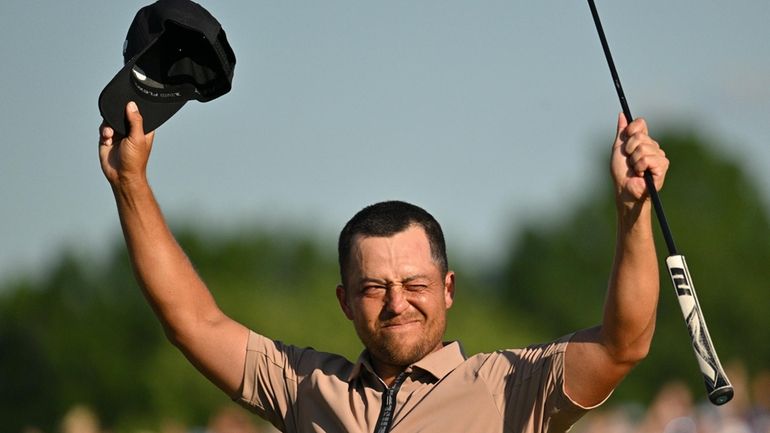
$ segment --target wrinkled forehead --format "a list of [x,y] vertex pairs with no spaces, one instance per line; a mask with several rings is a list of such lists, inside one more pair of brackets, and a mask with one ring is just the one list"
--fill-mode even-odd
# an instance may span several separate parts
[[357,235],[352,240],[350,261],[351,272],[373,276],[371,274],[418,272],[422,273],[437,266],[431,252],[430,244],[424,230],[419,226],[411,226],[405,230],[388,237]]

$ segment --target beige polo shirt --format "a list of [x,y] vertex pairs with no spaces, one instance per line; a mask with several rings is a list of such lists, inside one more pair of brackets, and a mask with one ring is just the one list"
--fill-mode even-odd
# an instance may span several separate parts
[[[475,355],[466,359],[458,342],[449,343],[408,368],[408,375],[397,394],[391,431],[395,433],[500,432],[564,432],[588,410],[571,401],[564,391],[563,375],[565,351],[569,335],[551,343]],[[240,403],[267,420],[283,432],[373,432],[380,413],[383,392],[387,387],[374,373],[365,352],[355,364],[341,356],[283,344],[250,332]]]

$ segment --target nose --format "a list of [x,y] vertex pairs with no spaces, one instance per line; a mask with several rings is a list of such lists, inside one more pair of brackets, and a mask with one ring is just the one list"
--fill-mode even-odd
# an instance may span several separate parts
[[399,315],[408,309],[409,304],[407,296],[402,286],[392,286],[387,289],[385,300],[385,310],[395,316]]

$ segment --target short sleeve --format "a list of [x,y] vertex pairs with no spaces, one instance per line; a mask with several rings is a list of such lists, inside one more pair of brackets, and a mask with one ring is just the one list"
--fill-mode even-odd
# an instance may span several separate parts
[[564,360],[566,348],[573,334],[569,334],[550,343],[535,345],[522,349],[501,350],[488,355],[478,373],[486,381],[504,419],[505,431],[540,432],[556,433],[568,431],[572,425],[590,409],[578,405],[568,397],[564,389]]
[[296,399],[297,385],[297,379],[295,366],[306,349],[302,349],[275,341],[251,331],[249,335],[246,353],[245,365],[240,397],[236,399],[238,403],[270,422],[280,430],[285,430],[287,421],[290,417],[293,403]]
[[347,402],[345,396],[348,389],[348,379],[353,368],[353,364],[342,356],[318,351],[311,348],[301,348],[270,339],[251,331],[247,343],[245,364],[240,396],[235,399],[240,404],[268,421],[281,431],[295,431],[302,430],[309,418],[322,417],[328,409],[326,404],[317,405],[316,403],[343,396],[342,400]]

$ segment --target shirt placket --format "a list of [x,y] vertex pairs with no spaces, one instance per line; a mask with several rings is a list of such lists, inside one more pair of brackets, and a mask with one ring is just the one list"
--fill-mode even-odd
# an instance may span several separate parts
[[390,431],[396,407],[397,395],[400,388],[403,383],[408,376],[406,371],[399,374],[392,385],[386,389],[383,395],[381,410],[375,429],[375,433],[386,433]]

